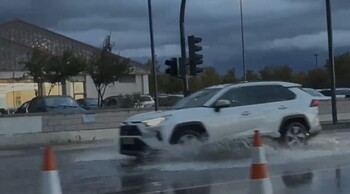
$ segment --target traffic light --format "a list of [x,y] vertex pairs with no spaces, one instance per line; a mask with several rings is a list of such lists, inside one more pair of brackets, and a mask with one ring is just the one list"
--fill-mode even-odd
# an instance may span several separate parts
[[177,58],[172,58],[170,59],[165,61],[165,65],[169,66],[168,67],[165,72],[167,73],[165,74],[170,74],[172,76],[177,76],[178,74],[178,63]]
[[200,37],[196,37],[192,35],[193,36],[188,36],[189,57],[190,73],[190,75],[195,76],[196,76],[197,73],[199,73],[203,72],[203,69],[196,66],[202,64],[203,64],[203,55],[198,53],[200,51],[202,51],[202,46],[198,45],[198,44],[202,42],[202,39]]

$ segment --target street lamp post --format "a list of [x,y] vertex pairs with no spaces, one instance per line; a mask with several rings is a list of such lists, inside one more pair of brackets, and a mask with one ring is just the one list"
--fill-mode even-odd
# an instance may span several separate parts
[[318,67],[318,54],[316,53],[314,54],[315,58],[315,65],[317,69]]
[[245,56],[245,52],[244,35],[244,30],[243,13],[243,3],[242,1],[244,0],[240,0],[240,11],[241,27],[241,33],[242,49],[242,61],[243,77],[243,81],[247,81],[246,72]]
[[327,21],[328,41],[328,42],[329,62],[331,67],[330,69],[331,71],[331,90],[332,110],[332,118],[333,124],[337,124],[338,121],[337,116],[336,98],[335,93],[336,84],[335,73],[335,66],[333,50],[333,43],[332,24],[332,20],[331,7],[330,0],[326,0],[326,9]]
[[152,11],[152,7],[151,0],[148,0],[148,7],[149,23],[150,37],[151,47],[152,63],[153,79],[154,85],[154,89],[155,105],[155,111],[158,111],[158,95],[157,78],[157,74],[155,62],[155,54],[154,43],[153,28]]

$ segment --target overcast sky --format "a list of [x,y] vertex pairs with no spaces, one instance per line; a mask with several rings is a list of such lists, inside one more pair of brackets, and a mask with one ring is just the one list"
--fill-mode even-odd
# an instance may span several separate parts
[[[18,18],[45,27],[73,38],[99,47],[107,34],[112,33],[112,39],[116,42],[115,52],[130,58],[143,62],[150,58],[150,48],[147,5],[147,0],[1,0],[0,7],[0,22]],[[323,65],[327,57],[327,41],[325,7],[325,0],[243,0],[246,53],[246,61],[247,69],[257,70],[267,65],[288,65],[297,71],[308,69],[315,67],[315,53],[319,53],[319,65]],[[233,67],[241,74],[242,59],[241,50],[240,17],[239,0],[187,0],[186,21],[186,35],[195,35],[203,38],[204,56],[205,65],[215,66],[221,73]],[[178,15],[180,7],[180,0],[153,0],[153,12],[155,40],[157,58],[162,65],[167,58],[180,56]],[[333,11],[334,45],[337,54],[350,50],[350,0],[332,0]]]

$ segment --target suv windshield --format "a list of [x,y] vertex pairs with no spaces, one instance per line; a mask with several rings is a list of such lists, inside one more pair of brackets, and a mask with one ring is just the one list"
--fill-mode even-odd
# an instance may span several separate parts
[[204,104],[216,94],[218,94],[216,93],[222,89],[218,88],[213,88],[211,89],[204,89],[194,93],[187,97],[179,101],[173,108],[176,109],[182,109],[186,108],[199,107],[204,106]]

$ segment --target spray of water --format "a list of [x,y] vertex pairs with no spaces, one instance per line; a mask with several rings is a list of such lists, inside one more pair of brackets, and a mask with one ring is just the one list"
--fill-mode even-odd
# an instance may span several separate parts
[[[243,167],[247,167],[251,165],[250,156],[250,148],[245,146],[246,145],[230,140],[226,140],[217,143],[209,144],[202,146],[195,146],[187,147],[175,146],[166,152],[159,154],[156,159],[142,165],[139,168],[147,170],[148,169],[158,169],[164,171],[200,170],[209,169]],[[300,146],[293,148],[286,148],[275,142],[270,140],[264,140],[266,153],[269,165],[287,164],[310,159],[329,157],[340,155],[349,154],[349,161],[350,159],[350,144],[349,137],[345,137],[341,134],[335,135],[326,134],[313,139],[305,146]]]

